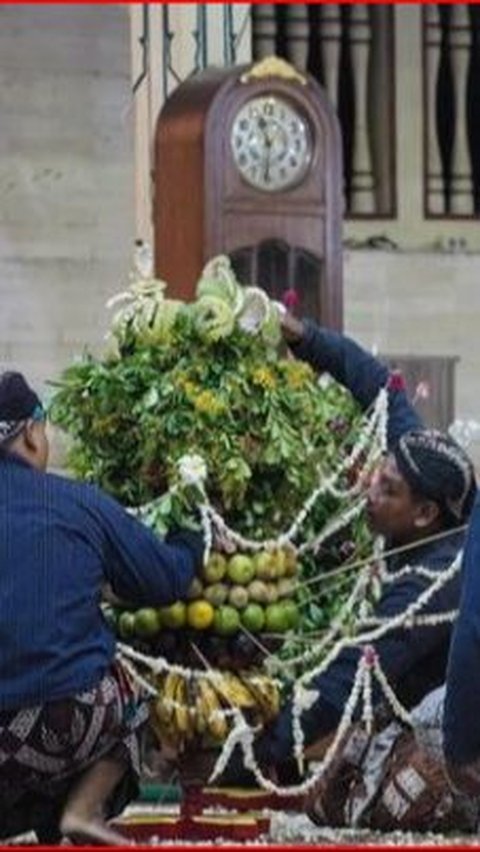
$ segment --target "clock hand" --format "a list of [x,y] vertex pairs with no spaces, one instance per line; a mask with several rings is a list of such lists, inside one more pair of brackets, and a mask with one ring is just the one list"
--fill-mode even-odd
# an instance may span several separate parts
[[265,141],[266,159],[265,163],[264,174],[264,180],[267,184],[270,180],[270,163],[271,157],[272,141],[266,129],[264,135]]

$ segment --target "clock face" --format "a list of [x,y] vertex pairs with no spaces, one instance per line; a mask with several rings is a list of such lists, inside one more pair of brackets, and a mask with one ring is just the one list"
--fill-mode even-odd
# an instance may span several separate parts
[[234,161],[243,179],[252,186],[260,190],[272,192],[287,189],[299,183],[306,174],[311,160],[312,150],[311,134],[306,119],[286,100],[273,95],[263,95],[251,99],[244,104],[235,116],[231,131],[230,142]]

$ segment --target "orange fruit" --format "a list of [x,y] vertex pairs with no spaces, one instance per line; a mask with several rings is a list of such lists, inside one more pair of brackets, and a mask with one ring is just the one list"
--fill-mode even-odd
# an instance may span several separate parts
[[186,619],[189,626],[197,630],[206,630],[213,624],[215,610],[212,605],[206,600],[196,600],[189,604],[187,607]]

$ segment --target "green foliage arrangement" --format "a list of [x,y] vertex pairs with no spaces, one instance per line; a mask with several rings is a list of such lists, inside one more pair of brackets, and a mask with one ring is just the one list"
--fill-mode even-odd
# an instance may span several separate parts
[[[152,523],[161,534],[172,524],[199,523],[188,504],[172,489],[177,480],[176,462],[185,454],[198,454],[207,462],[207,492],[230,526],[252,538],[276,537],[287,528],[317,484],[321,470],[327,474],[352,446],[363,418],[350,394],[333,381],[319,378],[308,365],[291,357],[280,347],[278,312],[263,291],[238,285],[227,257],[218,257],[207,265],[198,284],[196,300],[189,304],[165,298],[165,283],[149,277],[139,277],[115,301],[118,309],[112,321],[109,348],[102,359],[88,355],[64,370],[50,404],[50,418],[70,436],[69,467],[76,476],[98,484],[126,506],[139,506],[156,500]],[[357,520],[340,540],[329,541],[316,560],[306,561],[303,568],[306,578],[364,555],[371,543],[363,520]],[[304,629],[319,629],[329,620],[343,596],[338,585],[323,599],[308,594],[303,602]],[[301,534],[305,539],[341,508],[338,499],[328,494],[320,499]]]

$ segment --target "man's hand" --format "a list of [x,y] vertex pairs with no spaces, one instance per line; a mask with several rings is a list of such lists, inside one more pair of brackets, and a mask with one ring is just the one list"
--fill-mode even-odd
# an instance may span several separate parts
[[304,332],[304,327],[302,322],[294,317],[291,313],[285,312],[280,315],[280,327],[284,338],[287,343],[297,343],[303,338]]

